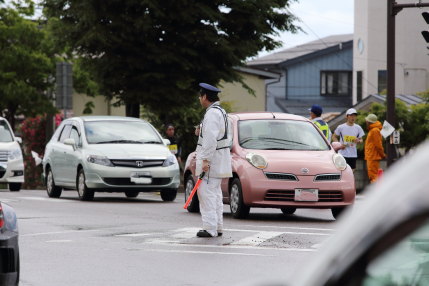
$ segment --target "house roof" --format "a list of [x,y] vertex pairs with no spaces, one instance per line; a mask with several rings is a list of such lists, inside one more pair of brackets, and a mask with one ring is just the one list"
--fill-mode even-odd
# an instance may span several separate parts
[[257,69],[249,67],[235,67],[235,69],[241,72],[258,76],[261,78],[266,79],[276,79],[280,78],[281,75],[278,73],[276,73],[259,69]]
[[286,61],[310,54],[329,48],[336,46],[342,43],[349,42],[353,40],[353,34],[342,34],[338,35],[334,35],[330,36],[310,42],[290,48],[285,49],[247,62],[248,67],[252,67],[261,66],[261,67],[277,65]]
[[[359,113],[359,110],[369,111],[371,104],[376,102],[380,103],[384,103],[386,100],[386,95],[373,94],[367,97],[362,100],[353,106],[352,107],[356,109]],[[425,102],[421,97],[414,95],[407,95],[399,94],[394,97],[404,102],[408,106],[419,104]],[[346,115],[345,115],[347,108],[346,108],[336,117],[329,121],[329,125],[331,129],[336,128],[340,124],[345,122]]]

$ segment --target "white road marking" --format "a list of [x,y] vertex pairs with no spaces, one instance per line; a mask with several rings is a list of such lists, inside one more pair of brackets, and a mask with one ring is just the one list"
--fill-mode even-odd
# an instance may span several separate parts
[[249,256],[258,256],[269,257],[273,257],[274,255],[257,254],[253,253],[249,253],[229,252],[209,251],[184,250],[176,250],[156,249],[143,249],[146,251],[159,252],[178,253],[186,253],[203,254],[207,254],[214,255],[212,254],[223,255],[230,255]]
[[45,242],[49,243],[65,243],[72,242],[72,240],[50,240]]
[[102,231],[100,230],[95,229],[93,230],[74,230],[60,231],[52,232],[34,233],[25,234],[21,234],[19,235],[23,237],[30,236],[38,236],[49,235],[62,234],[79,233],[89,232],[93,232]]
[[64,200],[52,198],[40,197],[16,197],[19,199],[27,200],[42,201],[59,202],[63,203],[66,202],[72,202],[69,200]]
[[248,236],[242,239],[235,242],[231,243],[231,245],[252,245],[256,246],[262,243],[267,240],[283,234],[282,232],[263,231],[265,232],[258,232],[252,236]]
[[113,236],[120,237],[142,237],[144,236],[159,235],[164,233],[131,233],[129,234],[121,234],[115,235]]
[[334,229],[322,228],[317,228],[299,227],[283,226],[267,225],[263,226],[259,225],[240,225],[246,227],[264,228],[283,229],[295,229],[304,230],[323,231],[334,231]]

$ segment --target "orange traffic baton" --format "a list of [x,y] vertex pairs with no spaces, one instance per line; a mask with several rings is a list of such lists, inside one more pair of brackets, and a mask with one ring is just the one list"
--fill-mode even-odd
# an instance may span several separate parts
[[187,209],[192,200],[192,199],[194,195],[198,189],[199,185],[200,185],[205,174],[205,172],[202,172],[199,177],[196,183],[187,200],[184,206],[184,209]]

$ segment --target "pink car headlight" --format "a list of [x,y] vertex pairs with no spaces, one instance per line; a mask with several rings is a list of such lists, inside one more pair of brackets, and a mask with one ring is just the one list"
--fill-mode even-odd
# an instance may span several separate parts
[[346,169],[347,165],[347,164],[343,156],[339,154],[334,154],[332,158],[334,164],[337,169],[342,171]]
[[262,156],[257,154],[251,153],[247,153],[246,156],[247,161],[253,165],[255,167],[259,169],[265,169],[267,166],[267,160]]

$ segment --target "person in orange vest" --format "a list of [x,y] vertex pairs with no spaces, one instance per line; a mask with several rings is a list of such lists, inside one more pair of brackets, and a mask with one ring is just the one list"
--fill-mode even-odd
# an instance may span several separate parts
[[365,159],[367,163],[367,170],[369,179],[371,183],[375,182],[378,177],[378,173],[380,166],[380,160],[386,157],[382,143],[382,136],[380,132],[382,128],[382,125],[375,114],[369,114],[365,119],[367,124],[368,134],[364,145]]

